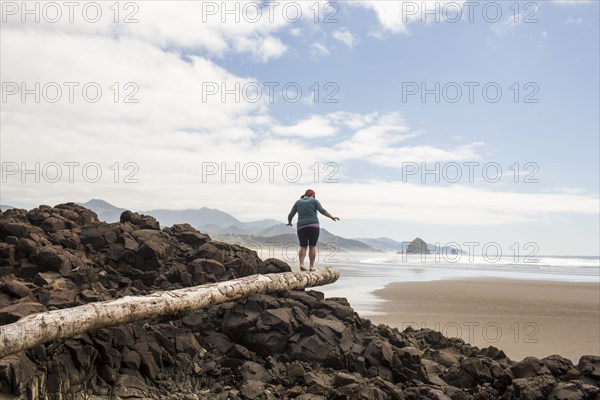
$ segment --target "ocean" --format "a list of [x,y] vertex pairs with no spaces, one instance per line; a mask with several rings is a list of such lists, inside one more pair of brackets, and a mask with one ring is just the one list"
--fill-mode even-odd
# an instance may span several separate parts
[[361,316],[382,315],[378,310],[383,300],[372,293],[393,282],[418,282],[442,280],[487,279],[544,280],[558,282],[573,282],[600,283],[600,256],[538,256],[534,259],[517,260],[512,257],[503,257],[492,263],[489,258],[462,256],[455,262],[451,262],[447,259],[428,254],[425,260],[421,255],[401,255],[393,253],[376,254],[370,253],[338,253],[337,255],[317,265],[322,267],[326,265],[335,267],[340,273],[340,278],[336,283],[315,289],[325,293],[326,297],[345,297]]

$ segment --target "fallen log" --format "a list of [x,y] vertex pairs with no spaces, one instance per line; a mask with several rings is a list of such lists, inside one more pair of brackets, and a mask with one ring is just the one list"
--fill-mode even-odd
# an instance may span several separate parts
[[254,294],[293,290],[333,283],[339,278],[339,271],[329,267],[311,272],[291,272],[262,275],[254,275],[233,280],[169,291],[162,291],[144,296],[129,296],[110,301],[91,303],[81,306],[29,315],[12,324],[0,326],[0,358],[50,341],[67,338],[93,330],[135,322],[160,316],[197,310],[212,305],[220,304],[241,299]]

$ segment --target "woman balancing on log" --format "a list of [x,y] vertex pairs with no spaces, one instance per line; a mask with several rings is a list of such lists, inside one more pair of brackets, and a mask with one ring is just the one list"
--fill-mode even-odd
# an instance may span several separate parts
[[334,221],[338,221],[340,219],[333,216],[322,207],[320,203],[315,197],[315,191],[309,188],[300,199],[295,202],[288,216],[288,226],[292,226],[292,220],[297,212],[298,213],[297,232],[300,244],[299,255],[300,270],[305,271],[304,262],[307,250],[307,245],[309,248],[310,271],[315,271],[316,248],[320,231],[319,221],[317,215],[317,211]]

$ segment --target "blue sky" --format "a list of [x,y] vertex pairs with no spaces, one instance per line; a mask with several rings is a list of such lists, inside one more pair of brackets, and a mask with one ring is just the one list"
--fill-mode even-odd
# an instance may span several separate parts
[[[540,8],[533,16],[540,22],[513,24],[501,31],[493,30],[496,25],[477,17],[474,23],[410,23],[407,34],[384,33],[381,39],[369,34],[380,29],[376,17],[359,8],[345,7],[339,14],[340,23],[320,25],[327,34],[320,32],[315,35],[332,53],[306,57],[315,38],[295,40],[293,53],[263,65],[251,65],[237,57],[226,58],[224,65],[237,74],[249,74],[263,81],[300,82],[305,89],[313,82],[335,82],[340,86],[339,104],[319,104],[318,112],[330,112],[342,109],[358,113],[400,111],[413,127],[425,131],[419,142],[452,146],[458,143],[484,142],[483,149],[490,159],[510,165],[517,161],[538,163],[540,182],[534,190],[551,190],[559,186],[579,187],[592,193],[598,193],[598,140],[600,131],[598,117],[598,3],[571,5],[535,2]],[[438,104],[430,94],[423,104],[419,94],[402,99],[402,85],[409,82],[424,83],[430,88],[452,82],[458,82],[463,90],[463,98],[454,104],[441,100]],[[469,102],[465,82],[489,83],[498,82],[503,90],[503,98],[497,103],[489,103],[482,97],[481,90],[476,90],[473,103]],[[285,120],[292,122],[315,110],[316,106],[280,102],[274,108]],[[356,34],[357,44],[350,48],[336,41],[330,34],[342,27]],[[531,81],[540,89],[533,97],[539,103],[524,103],[525,96],[534,91],[523,87]],[[521,101],[515,104],[511,88],[515,82],[519,82]],[[508,19],[512,20],[512,2],[504,2],[502,8]]]
[[[74,23],[22,22],[18,11],[3,6],[0,71],[3,93],[0,140],[3,175],[0,203],[29,207],[39,204],[102,198],[121,207],[136,209],[215,207],[244,220],[267,218],[284,219],[291,204],[307,187],[314,187],[326,207],[343,219],[338,223],[323,221],[325,228],[346,237],[387,236],[401,241],[420,236],[430,242],[498,241],[506,249],[513,243],[538,242],[541,254],[599,254],[599,63],[599,2],[574,0],[534,2],[480,2],[501,8],[503,17],[492,23],[476,8],[469,23],[465,2],[428,2],[429,7],[454,5],[464,11],[461,22],[446,22],[455,15],[440,11],[438,23],[433,16],[407,13],[422,2],[337,2],[336,23],[323,23],[322,18],[334,9],[319,1],[321,21],[314,23],[312,2],[288,2],[273,9],[276,18],[247,23],[248,15],[239,14],[240,23],[205,13],[209,4],[219,6],[220,2],[134,2],[137,24],[114,23],[110,9],[103,8],[103,19],[93,24],[79,17]],[[12,83],[94,82],[103,89],[103,98],[93,105],[79,97],[72,101],[21,101],[20,93],[7,95]],[[249,182],[219,175],[202,176],[208,165],[291,163],[301,165],[302,178],[294,184],[279,173],[272,181]],[[203,98],[207,84],[279,83],[273,103],[263,94],[258,102],[221,100],[219,95]],[[463,174],[469,172],[464,163],[474,163],[475,181],[434,182],[432,175],[407,175],[406,165],[429,168],[459,165]],[[437,83],[450,89],[460,87],[463,95],[457,102],[405,94],[406,89],[423,86],[433,89]],[[70,182],[65,175],[68,162],[95,163],[104,175],[93,184],[80,173]],[[62,178],[50,183],[43,173],[39,182],[15,169],[36,164],[62,166]],[[136,84],[138,103],[113,102],[110,86],[117,81],[126,94],[125,82]],[[303,90],[304,98],[296,103],[284,101],[280,87],[293,81]],[[504,174],[496,183],[483,180],[481,166],[495,164]],[[281,17],[284,4],[302,8],[303,18],[292,23]],[[503,97],[493,104],[482,96],[483,85],[500,87]],[[337,183],[323,182],[326,162],[335,164]],[[318,183],[311,176],[315,162],[321,167]],[[311,87],[320,89],[319,102],[311,101]],[[336,103],[322,102],[334,87]],[[127,172],[134,172],[135,182],[123,182]],[[475,88],[473,102],[468,101],[469,84]],[[532,172],[537,183],[522,182]],[[524,102],[529,93],[536,102]],[[114,177],[114,162],[121,174]],[[518,102],[512,98],[519,87]]]

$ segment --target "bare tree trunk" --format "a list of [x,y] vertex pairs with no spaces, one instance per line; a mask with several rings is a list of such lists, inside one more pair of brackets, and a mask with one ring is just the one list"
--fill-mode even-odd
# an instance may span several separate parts
[[158,292],[144,296],[129,296],[111,301],[91,303],[81,306],[29,315],[12,324],[0,326],[0,358],[50,341],[66,338],[97,329],[125,324],[164,315],[197,310],[212,305],[238,300],[254,294],[293,290],[333,283],[339,278],[339,271],[329,267],[311,272],[292,272],[263,275],[255,275],[233,280],[170,291]]

